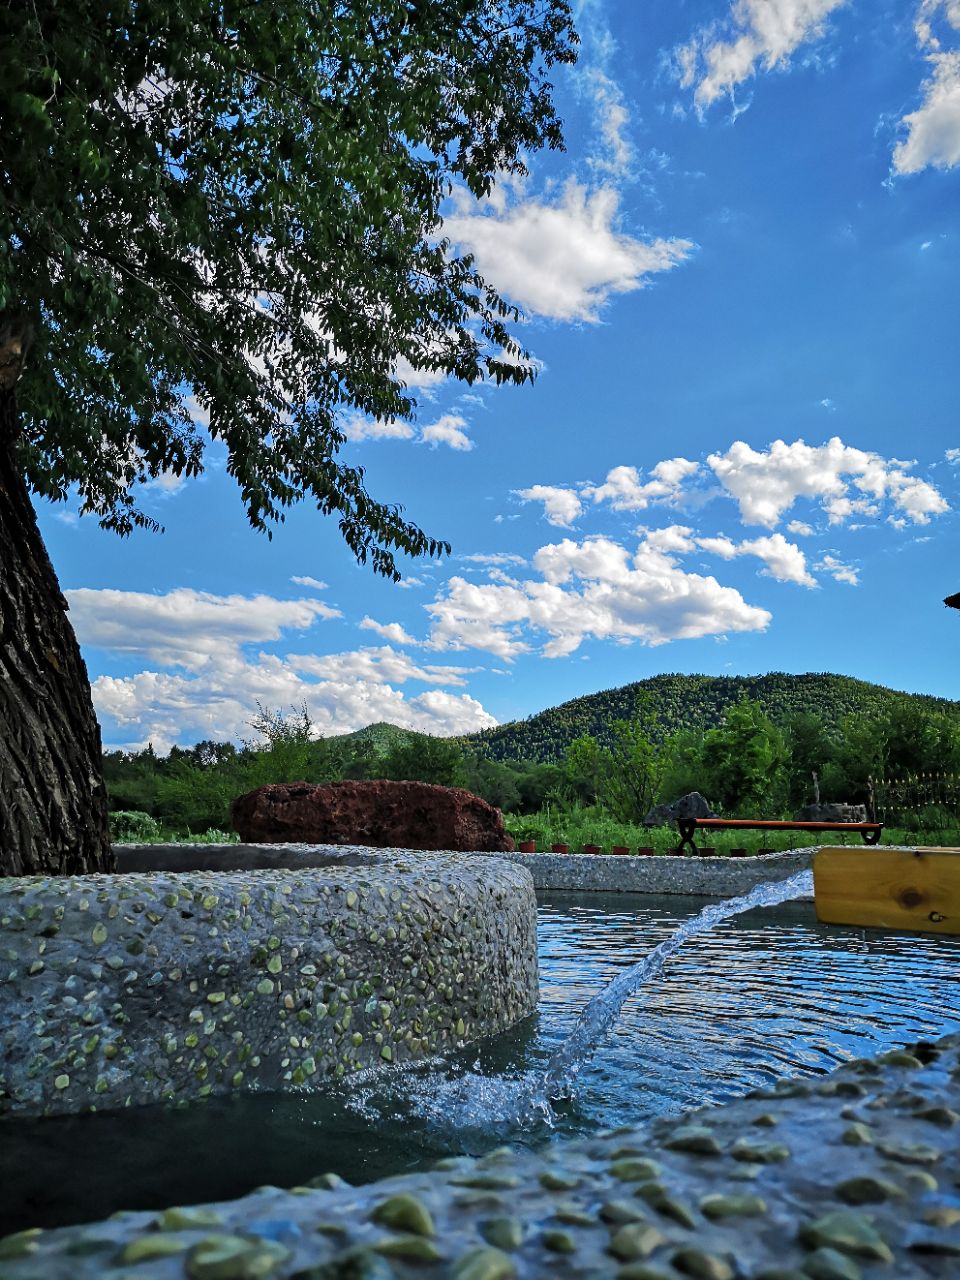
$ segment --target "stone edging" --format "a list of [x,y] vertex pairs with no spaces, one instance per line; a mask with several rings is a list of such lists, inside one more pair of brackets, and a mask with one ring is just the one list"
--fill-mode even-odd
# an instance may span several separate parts
[[502,1148],[482,1159],[448,1158],[430,1170],[354,1189],[331,1174],[286,1192],[268,1186],[237,1201],[188,1208],[120,1214],[98,1224],[16,1234],[0,1243],[3,1280],[94,1280],[108,1273],[151,1280],[221,1280],[260,1276],[272,1280],[402,1280],[427,1274],[440,1280],[532,1280],[543,1277],[633,1280],[737,1280],[948,1280],[960,1259],[960,1218],[955,1189],[960,1181],[960,1150],[955,1137],[960,1105],[960,1034],[852,1064],[818,1081],[785,1080],[748,1098],[681,1118],[555,1144],[539,1154]]
[[[438,853],[432,857],[465,859],[494,858],[519,864],[530,872],[535,888],[540,891],[601,892],[626,892],[726,897],[742,894],[764,880],[780,880],[810,866],[817,849],[813,847],[742,858],[714,857],[627,856],[537,853]],[[241,870],[257,867],[302,868],[313,866],[357,866],[380,862],[386,857],[422,857],[430,855],[403,850],[383,850],[366,847],[295,844],[266,844],[170,845],[119,845],[114,847],[121,870],[137,871],[190,869]]]
[[0,1112],[41,1115],[147,1104],[251,1089],[281,1091],[368,1065],[423,1057],[505,1029],[537,1008],[536,900],[528,871],[510,863],[459,855],[375,853],[271,866],[230,872],[203,870],[0,880]]

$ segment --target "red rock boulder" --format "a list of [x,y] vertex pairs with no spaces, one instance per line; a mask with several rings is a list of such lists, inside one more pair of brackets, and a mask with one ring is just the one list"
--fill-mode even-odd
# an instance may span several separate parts
[[243,843],[277,843],[342,844],[388,848],[498,852],[514,850],[513,840],[505,832],[501,811],[467,790],[411,781],[370,780],[337,782],[319,785],[302,782],[265,785],[238,798],[232,806],[231,820]]

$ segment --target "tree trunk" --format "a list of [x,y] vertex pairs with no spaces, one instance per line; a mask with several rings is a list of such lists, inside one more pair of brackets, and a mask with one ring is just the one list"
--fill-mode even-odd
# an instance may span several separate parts
[[108,834],[106,792],[103,780],[100,732],[93,707],[88,676],[73,629],[66,617],[68,607],[40,535],[28,489],[14,458],[19,424],[15,389],[0,380],[0,874],[10,876],[34,874],[82,874],[114,869]]

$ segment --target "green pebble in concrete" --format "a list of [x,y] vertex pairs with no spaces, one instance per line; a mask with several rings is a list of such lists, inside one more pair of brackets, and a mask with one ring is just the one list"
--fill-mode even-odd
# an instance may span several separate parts
[[500,1249],[511,1251],[520,1247],[524,1239],[524,1228],[522,1223],[518,1218],[507,1216],[501,1216],[488,1219],[480,1224],[480,1233],[488,1244]]
[[271,1241],[255,1241],[232,1235],[214,1235],[198,1242],[187,1255],[186,1272],[190,1280],[261,1280],[272,1275],[282,1263],[291,1258],[290,1250]]
[[722,1220],[727,1218],[747,1216],[747,1217],[763,1215],[767,1210],[766,1202],[758,1196],[746,1194],[734,1195],[715,1193],[704,1196],[700,1201],[699,1206],[704,1215],[713,1220]]
[[550,1252],[561,1254],[571,1254],[575,1252],[577,1247],[575,1239],[570,1232],[557,1229],[548,1229],[543,1232],[542,1239],[543,1247]]
[[405,1231],[422,1236],[435,1236],[435,1229],[431,1215],[425,1205],[416,1197],[408,1193],[400,1193],[384,1201],[374,1209],[370,1216],[372,1220],[395,1230]]
[[716,1136],[708,1127],[699,1125],[680,1126],[664,1144],[667,1149],[694,1154],[711,1155],[719,1155],[722,1151],[722,1147]]
[[646,1216],[633,1202],[622,1200],[614,1200],[603,1203],[599,1210],[599,1217],[605,1222],[612,1224],[621,1224],[640,1221],[646,1221]]
[[628,1182],[636,1182],[645,1181],[656,1178],[661,1170],[659,1166],[653,1161],[645,1159],[628,1159],[616,1160],[609,1167],[609,1173],[618,1180]]
[[490,1247],[472,1250],[463,1256],[454,1267],[451,1276],[451,1280],[513,1280],[517,1273],[514,1263],[509,1256],[498,1249]]
[[731,1149],[731,1154],[735,1160],[763,1164],[786,1161],[790,1155],[789,1149],[786,1145],[778,1143],[757,1143],[745,1138],[741,1138],[736,1141]]
[[634,1222],[623,1225],[615,1232],[610,1241],[609,1250],[614,1256],[626,1261],[646,1258],[661,1245],[668,1242],[668,1238],[653,1225],[645,1222]]
[[871,1203],[881,1203],[892,1198],[903,1198],[904,1192],[897,1185],[888,1180],[869,1175],[851,1177],[836,1185],[836,1193],[844,1202],[855,1205]]
[[551,1170],[547,1170],[539,1175],[539,1184],[547,1190],[556,1191],[571,1190],[577,1187],[581,1180],[577,1177],[559,1173]]
[[423,1262],[436,1262],[442,1260],[443,1256],[441,1252],[433,1241],[417,1234],[405,1234],[385,1238],[376,1242],[372,1247],[377,1253],[387,1257],[394,1257]]
[[823,1247],[816,1250],[804,1263],[804,1274],[814,1280],[861,1280],[862,1272],[855,1260],[831,1248]]
[[7,1260],[24,1257],[36,1251],[38,1247],[38,1240],[42,1231],[38,1228],[31,1228],[7,1236],[0,1241],[0,1259]]
[[834,1211],[802,1226],[800,1232],[800,1240],[811,1249],[826,1247],[845,1253],[883,1262],[893,1261],[892,1251],[866,1217],[853,1211]]
[[695,1247],[690,1247],[679,1250],[673,1254],[671,1260],[674,1267],[679,1271],[698,1280],[734,1280],[735,1271],[728,1261],[720,1256]]
[[841,1141],[846,1145],[856,1146],[873,1145],[875,1138],[874,1131],[866,1124],[859,1122],[854,1122],[845,1129],[841,1136]]
[[223,1225],[223,1216],[216,1211],[199,1207],[171,1207],[159,1214],[156,1223],[160,1230],[171,1231],[195,1229],[203,1229]]
[[134,1264],[140,1262],[147,1262],[183,1253],[195,1242],[189,1237],[172,1233],[160,1232],[154,1234],[137,1237],[130,1241],[122,1251],[117,1261],[121,1264]]
[[675,1273],[668,1273],[660,1268],[643,1263],[631,1263],[616,1270],[616,1280],[675,1280]]

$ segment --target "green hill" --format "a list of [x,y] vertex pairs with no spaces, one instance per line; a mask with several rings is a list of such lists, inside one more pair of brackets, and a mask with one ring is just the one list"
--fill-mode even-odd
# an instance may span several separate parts
[[369,744],[377,754],[383,755],[398,745],[405,746],[412,741],[424,736],[428,736],[385,722],[377,722],[351,732],[339,735],[331,735],[328,740],[356,745]]
[[719,677],[673,674],[661,675],[624,686],[577,698],[527,718],[463,737],[461,741],[482,756],[495,760],[524,760],[544,763],[559,761],[571,740],[588,732],[602,742],[609,742],[609,726],[613,721],[633,718],[645,701],[662,738],[682,728],[705,729],[718,723],[727,707],[744,697],[758,702],[776,723],[793,714],[805,712],[819,716],[830,731],[838,728],[842,717],[850,713],[869,718],[882,713],[893,702],[907,700],[954,717],[960,731],[960,702],[924,695],[910,695],[849,677],[821,673],[797,675],[772,673],[754,677]]

